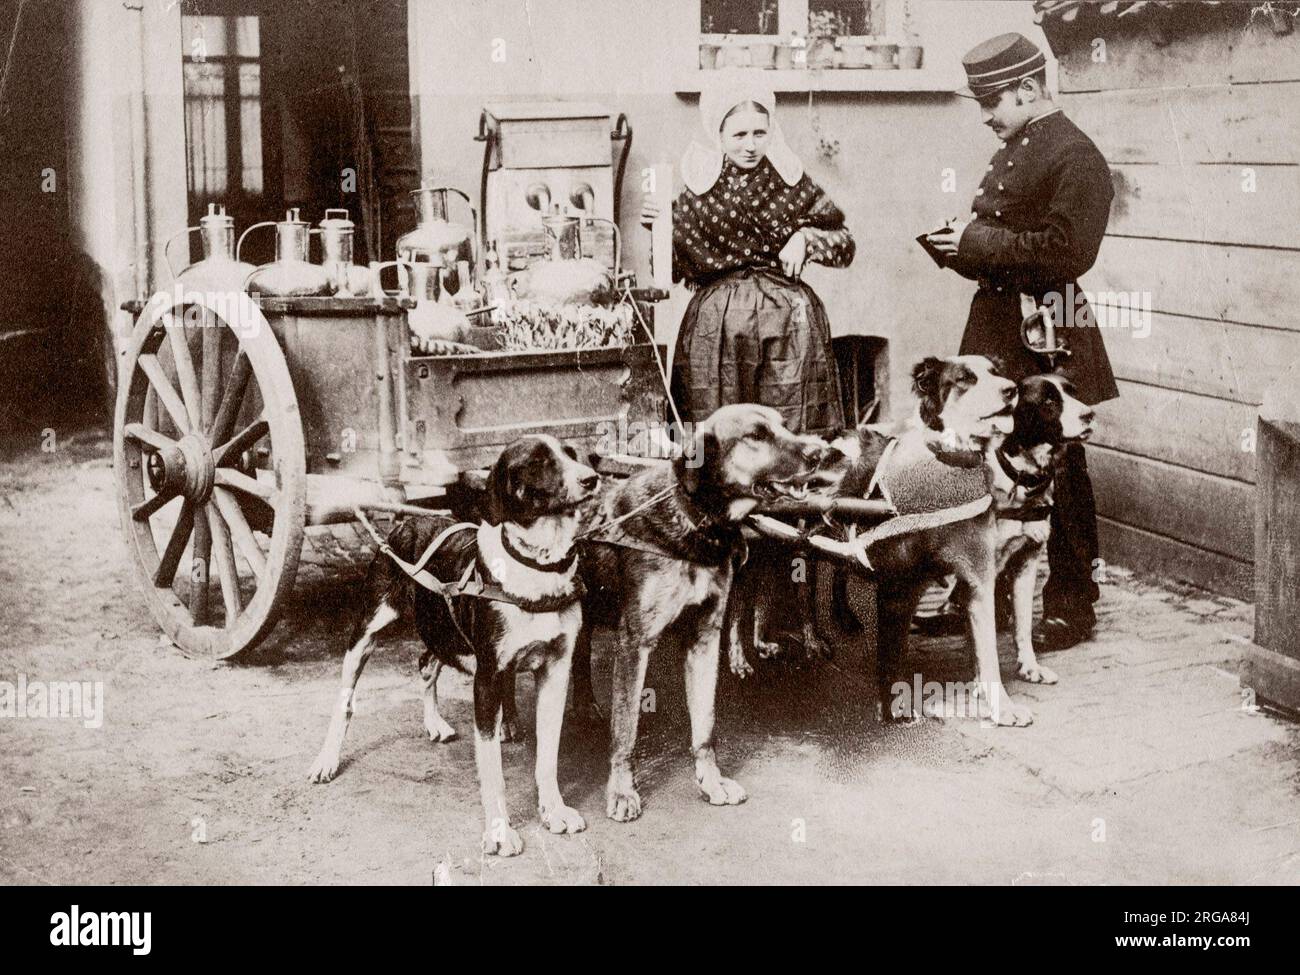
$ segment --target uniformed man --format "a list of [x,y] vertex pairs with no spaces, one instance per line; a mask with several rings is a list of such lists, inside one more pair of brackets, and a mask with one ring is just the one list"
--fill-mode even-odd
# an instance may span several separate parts
[[[1108,165],[1094,143],[1061,112],[1046,87],[1046,60],[1036,45],[1020,34],[1010,32],[983,42],[963,57],[969,87],[957,93],[977,101],[984,122],[1001,141],[976,192],[969,223],[958,221],[926,238],[941,254],[946,266],[978,282],[959,352],[1001,357],[1012,380],[1055,368],[1073,380],[1081,400],[1092,405],[1119,396],[1101,335],[1076,280],[1093,266],[1106,228],[1113,191]],[[1099,589],[1094,578],[1098,547],[1094,498],[1081,443],[1065,449],[1056,475],[1048,552],[1049,578],[1044,591],[1044,619],[1033,635],[1036,653],[1064,649],[1086,638],[1093,629]],[[1051,314],[1057,342],[1069,351],[1048,356],[1031,350],[1021,336],[1026,315],[1044,309]]]

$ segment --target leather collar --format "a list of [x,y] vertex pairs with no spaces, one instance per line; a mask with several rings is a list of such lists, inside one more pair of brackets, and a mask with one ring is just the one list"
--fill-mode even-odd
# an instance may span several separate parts
[[543,572],[560,573],[568,571],[574,563],[577,557],[576,548],[572,547],[564,558],[556,562],[548,563],[542,563],[524,553],[511,540],[503,524],[500,536],[503,547],[513,559],[533,570]]
[[1012,480],[1016,487],[1023,487],[1029,495],[1037,494],[1045,490],[1052,481],[1054,474],[1050,468],[1035,474],[1017,468],[1011,464],[1002,447],[998,447],[995,452],[999,465],[1004,473]]

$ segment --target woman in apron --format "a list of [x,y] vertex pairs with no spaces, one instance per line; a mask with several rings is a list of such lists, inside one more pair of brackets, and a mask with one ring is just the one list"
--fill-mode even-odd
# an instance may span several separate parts
[[[673,204],[673,276],[695,292],[680,325],[673,360],[673,393],[684,422],[699,422],[724,403],[755,402],[778,409],[789,429],[798,433],[842,430],[844,421],[829,324],[824,305],[800,276],[809,260],[836,268],[849,265],[856,249],[841,211],[806,174],[799,159],[786,144],[774,119],[774,93],[732,86],[702,93],[700,105],[706,144],[693,143],[682,158],[681,173],[685,188]],[[648,225],[658,214],[658,207],[648,197],[641,218]]]

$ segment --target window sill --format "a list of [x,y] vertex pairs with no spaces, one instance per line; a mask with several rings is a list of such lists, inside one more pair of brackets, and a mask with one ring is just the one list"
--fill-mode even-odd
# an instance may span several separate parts
[[681,72],[676,78],[675,91],[679,93],[697,93],[709,84],[710,78],[724,71],[733,78],[778,92],[926,92],[953,93],[966,82],[963,73],[923,67],[918,69],[763,69],[759,68],[691,69]]

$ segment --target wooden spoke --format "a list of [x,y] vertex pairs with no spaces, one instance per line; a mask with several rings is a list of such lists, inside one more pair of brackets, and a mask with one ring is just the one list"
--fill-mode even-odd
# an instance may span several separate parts
[[187,411],[184,403],[170,382],[156,354],[148,353],[138,356],[138,365],[145,374],[158,399],[162,404],[173,423],[182,434],[188,434],[190,429]]
[[252,570],[259,584],[265,572],[265,559],[244,514],[235,498],[226,488],[214,488],[213,499],[229,529],[234,542]]
[[226,628],[233,626],[242,608],[241,599],[230,533],[215,504],[210,503],[204,506],[212,540],[212,557],[216,564],[226,613]]
[[201,409],[203,430],[211,430],[215,419],[219,401],[221,376],[221,330],[209,315],[205,314],[202,332],[202,354]]
[[194,521],[194,531],[191,549],[190,578],[190,594],[189,607],[195,625],[206,625],[208,615],[208,583],[210,574],[211,546],[212,540],[209,523],[202,510],[197,510]]
[[214,451],[215,464],[219,467],[235,463],[241,454],[269,432],[269,425],[265,419],[259,419],[243,429],[237,435]]
[[168,337],[190,430],[201,430],[201,396],[192,356],[183,321],[178,321],[170,315],[165,318],[165,331]]
[[190,501],[185,500],[178,519],[161,558],[153,580],[155,587],[170,589],[182,556],[190,537],[194,523],[194,508]]
[[241,348],[238,353],[227,384],[224,390],[210,432],[213,442],[222,442],[228,439],[238,416],[246,387],[252,374],[252,367],[245,351]]
[[149,428],[141,423],[128,423],[123,428],[125,437],[143,446],[155,451],[159,451],[177,446],[177,442],[157,431]]
[[[201,299],[140,318],[124,353],[122,390],[114,418],[114,474],[119,518],[146,606],[167,637],[181,652],[198,659],[232,659],[256,647],[275,625],[291,595],[302,546],[307,510],[306,448],[294,382],[277,337],[259,311],[249,303],[229,308]],[[240,461],[256,450],[259,470],[250,470]]]
[[237,470],[228,467],[216,469],[214,473],[214,485],[234,489],[259,499],[274,507],[275,491],[271,484],[264,483]]
[[176,497],[176,493],[167,493],[159,492],[132,507],[132,518],[137,521],[146,521],[160,509]]

